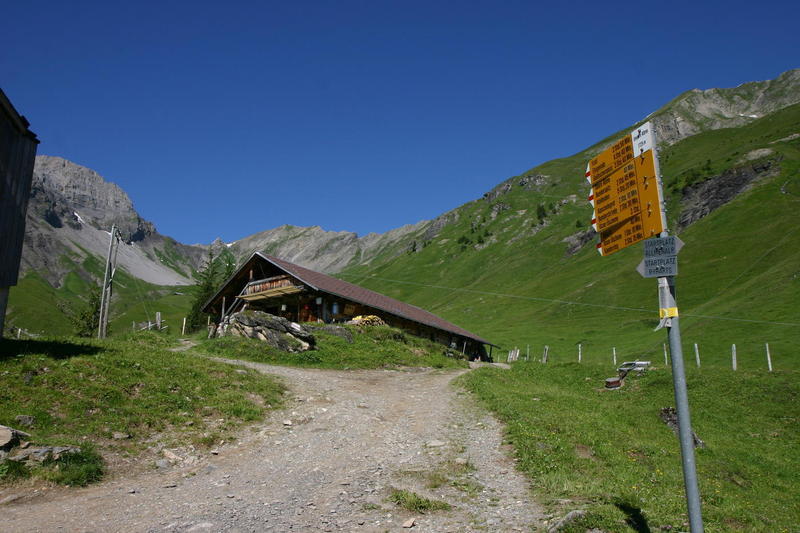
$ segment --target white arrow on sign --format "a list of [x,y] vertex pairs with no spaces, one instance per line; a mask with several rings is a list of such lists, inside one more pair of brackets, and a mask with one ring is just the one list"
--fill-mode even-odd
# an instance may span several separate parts
[[[637,265],[636,270],[641,276],[646,278],[655,277],[661,277],[663,276],[648,275],[646,271],[646,267],[645,263],[646,259],[642,259],[642,261]],[[675,257],[683,247],[685,243],[678,237],[674,235],[675,249]],[[674,264],[675,271],[677,271],[677,264]],[[664,275],[670,275],[669,273]]]

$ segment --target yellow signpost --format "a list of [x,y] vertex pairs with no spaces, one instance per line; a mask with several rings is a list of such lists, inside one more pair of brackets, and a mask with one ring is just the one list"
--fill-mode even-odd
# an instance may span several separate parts
[[587,166],[586,177],[592,187],[589,199],[594,208],[592,225],[601,237],[597,247],[602,256],[609,255],[645,239],[645,258],[640,273],[646,277],[658,277],[660,327],[667,327],[672,357],[672,369],[682,462],[690,527],[692,533],[703,533],[703,527],[696,471],[688,400],[679,325],[679,315],[675,295],[674,276],[677,272],[677,237],[668,235],[663,207],[663,199],[654,132],[651,124],[647,122],[590,160]]
[[659,235],[665,228],[662,206],[662,198],[655,144],[650,123],[646,123],[641,128],[617,141],[589,162],[586,175],[592,186],[591,201],[595,210],[592,224],[600,235],[598,250],[602,255],[609,255],[644,239]]

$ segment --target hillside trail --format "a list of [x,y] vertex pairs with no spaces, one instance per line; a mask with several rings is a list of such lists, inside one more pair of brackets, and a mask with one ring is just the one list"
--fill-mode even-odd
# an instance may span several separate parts
[[[531,498],[528,481],[515,469],[509,448],[502,443],[502,426],[465,392],[451,385],[451,381],[468,370],[413,369],[341,371],[279,367],[243,361],[221,360],[279,377],[289,389],[285,406],[260,423],[241,432],[238,439],[200,457],[181,457],[181,450],[163,452],[176,464],[127,476],[118,475],[98,485],[80,489],[55,489],[0,505],[3,531],[156,532],[232,531],[236,532],[333,531],[383,532],[388,531],[531,531],[541,526],[545,517],[541,508]],[[397,488],[451,504],[451,510],[411,512],[386,499]]]

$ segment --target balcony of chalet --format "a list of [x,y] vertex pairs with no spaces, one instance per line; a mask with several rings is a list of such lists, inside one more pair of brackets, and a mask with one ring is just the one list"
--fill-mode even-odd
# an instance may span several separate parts
[[245,286],[237,298],[249,302],[272,299],[293,294],[302,293],[306,287],[288,275],[279,275],[250,282]]

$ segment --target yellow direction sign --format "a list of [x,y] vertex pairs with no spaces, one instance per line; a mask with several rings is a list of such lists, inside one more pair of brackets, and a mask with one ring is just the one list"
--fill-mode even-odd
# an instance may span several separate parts
[[592,180],[592,184],[606,177],[624,164],[630,161],[634,157],[633,144],[631,136],[627,136],[613,144],[613,145],[591,160],[590,165]]
[[591,201],[595,209],[592,223],[601,238],[598,250],[603,255],[608,255],[644,239],[660,234],[664,229],[661,191],[654,135],[649,122],[627,136],[619,140],[588,163],[586,177],[592,185]]

